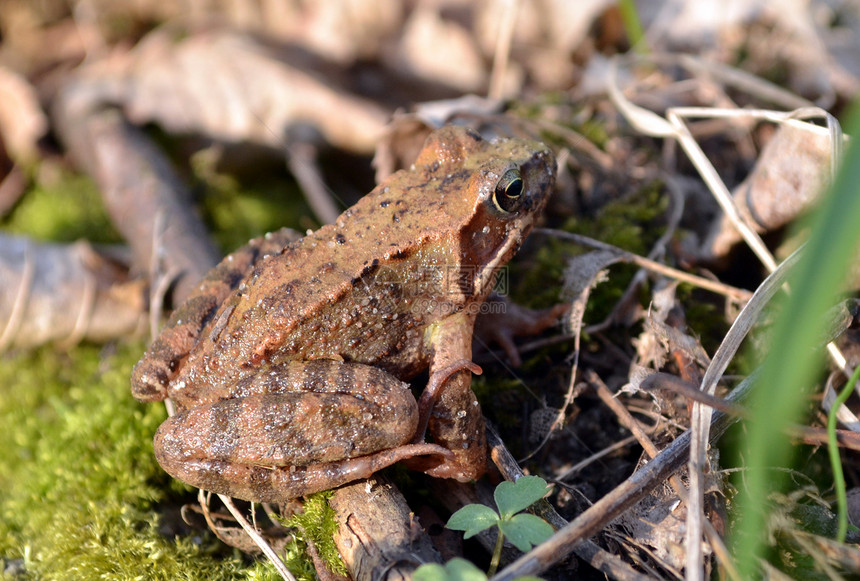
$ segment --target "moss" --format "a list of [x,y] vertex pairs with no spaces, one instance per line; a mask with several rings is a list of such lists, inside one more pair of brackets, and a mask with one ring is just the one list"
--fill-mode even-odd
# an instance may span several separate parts
[[294,514],[286,522],[286,526],[295,527],[293,546],[288,550],[286,562],[291,571],[298,579],[311,581],[316,578],[315,572],[306,555],[306,545],[308,541],[312,541],[322,561],[326,563],[330,571],[345,577],[348,573],[335,544],[333,538],[338,529],[338,524],[335,518],[335,512],[327,503],[332,494],[331,490],[311,495],[304,500],[303,512]]
[[471,386],[482,406],[485,413],[495,425],[502,429],[510,429],[520,426],[523,420],[523,399],[533,398],[533,394],[529,393],[526,385],[520,377],[508,377],[495,374],[491,376],[477,376],[473,377]]
[[73,241],[82,238],[98,243],[118,242],[120,237],[112,225],[102,202],[96,185],[89,177],[60,170],[58,174],[37,182],[23,197],[12,213],[0,222],[4,230],[12,234],[26,235],[40,240]]
[[220,545],[207,536],[168,538],[160,533],[159,503],[171,501],[169,479],[157,465],[152,452],[152,434],[166,415],[162,406],[140,404],[130,397],[128,379],[131,367],[143,349],[140,344],[120,346],[116,352],[83,345],[63,355],[49,347],[28,355],[4,356],[0,371],[0,416],[7,441],[0,450],[0,543],[0,559],[23,559],[28,577],[58,579],[116,578],[175,579],[276,578],[268,563],[246,564],[239,555],[219,556]]
[[[661,184],[655,182],[644,187],[627,198],[608,203],[594,216],[579,216],[570,218],[561,228],[566,231],[585,235],[640,255],[646,255],[664,230],[661,220],[665,214],[668,200],[662,193]],[[510,265],[511,295],[514,300],[535,308],[550,306],[559,302],[558,286],[549,282],[562,280],[569,258],[590,250],[547,236],[528,261],[515,261]],[[598,321],[609,314],[623,294],[632,277],[639,268],[628,264],[617,264],[612,266],[610,280],[596,287],[587,306],[586,321]]]
[[641,255],[647,254],[664,230],[661,221],[666,212],[669,200],[662,192],[662,183],[653,182],[645,185],[631,195],[611,202],[602,207],[594,219],[572,218],[565,226],[565,230],[576,232]]
[[[526,100],[516,100],[510,103],[507,112],[510,116],[543,121],[551,119],[560,127],[569,129],[580,135],[601,149],[605,149],[609,139],[609,134],[606,129],[605,122],[585,107],[579,107],[570,104],[569,96],[564,91],[550,91]],[[562,147],[570,146],[567,140],[550,129],[542,131],[540,137],[545,143]]]
[[528,257],[517,257],[507,266],[508,280],[508,293],[515,302],[533,308],[545,308],[556,304],[560,301],[559,288],[557,282],[562,280],[567,260],[571,254],[570,244],[556,238],[541,236],[538,247],[529,243]]
[[268,174],[255,181],[247,180],[242,183],[232,175],[216,170],[216,150],[202,150],[190,158],[195,176],[207,193],[201,201],[203,213],[221,249],[226,253],[231,252],[253,238],[288,225],[300,231],[317,226],[308,222],[309,210],[294,182],[272,178]]

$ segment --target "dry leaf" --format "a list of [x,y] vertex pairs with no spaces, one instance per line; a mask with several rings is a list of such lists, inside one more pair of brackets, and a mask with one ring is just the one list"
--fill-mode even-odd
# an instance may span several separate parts
[[48,121],[41,107],[35,90],[26,79],[6,67],[0,66],[0,133],[3,143],[11,158],[20,163],[29,163],[34,161],[37,155],[37,141],[48,131]]
[[[820,196],[829,171],[831,154],[829,137],[825,132],[816,130],[810,126],[801,127],[788,123],[780,125],[761,153],[752,172],[734,189],[732,196],[740,213],[749,219],[759,232],[771,231],[786,225],[812,206]],[[740,234],[725,215],[721,215],[714,223],[702,250],[704,257],[721,257],[726,255],[733,245],[741,240]]]
[[487,81],[487,68],[471,32],[453,20],[443,20],[439,12],[421,3],[407,22],[399,49],[394,53],[397,57],[401,68],[423,79],[451,86],[463,92],[483,91]]
[[0,351],[10,347],[30,347],[53,341],[76,342],[81,340],[104,341],[132,334],[146,324],[144,284],[128,279],[127,265],[101,254],[84,242],[69,245],[37,243],[24,238],[0,235],[0,279],[4,284],[0,286]]
[[353,152],[370,153],[381,133],[389,112],[377,104],[357,96],[346,87],[343,71],[304,51],[284,47],[266,46],[249,36],[228,32],[216,32],[194,35],[175,44],[165,31],[156,31],[143,40],[131,55],[124,81],[113,89],[130,120],[136,123],[156,122],[171,132],[201,134],[230,143],[253,142],[281,149],[291,126],[297,123],[314,125],[331,145]]

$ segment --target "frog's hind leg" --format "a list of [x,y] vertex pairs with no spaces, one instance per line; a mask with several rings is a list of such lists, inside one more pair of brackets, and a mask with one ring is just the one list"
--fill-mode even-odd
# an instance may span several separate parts
[[299,238],[299,234],[289,229],[285,228],[253,240],[226,257],[210,271],[198,287],[172,315],[161,332],[135,367],[132,374],[132,392],[135,398],[142,401],[160,401],[166,397],[166,386],[175,375],[180,361],[188,355],[197,343],[201,332],[218,308],[262,257],[279,252],[290,242]]
[[176,470],[168,470],[174,477],[199,488],[245,500],[259,502],[284,502],[289,499],[337,487],[369,476],[401,460],[426,455],[441,455],[447,458],[451,456],[451,452],[435,444],[412,444],[356,458],[310,466],[271,467],[236,464],[222,461],[206,460],[195,460],[183,463]]
[[198,487],[251,500],[283,500],[315,491],[328,489],[363,477],[405,458],[430,454],[444,461],[452,454],[438,445],[410,444],[418,425],[417,403],[408,386],[382,370],[364,365],[325,360],[272,365],[239,383],[229,398],[185,409],[163,423],[155,437],[156,457],[164,469],[177,478]]

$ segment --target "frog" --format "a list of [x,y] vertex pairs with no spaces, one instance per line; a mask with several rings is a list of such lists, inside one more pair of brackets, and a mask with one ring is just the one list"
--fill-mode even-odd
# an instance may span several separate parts
[[[157,428],[153,443],[157,462],[171,476],[195,487],[249,501],[278,503],[359,480],[398,462],[430,476],[468,482],[480,478],[488,468],[484,417],[471,385],[472,375],[482,371],[471,359],[474,322],[501,269],[520,248],[551,195],[556,172],[554,154],[543,143],[517,138],[484,139],[472,129],[451,125],[433,131],[413,164],[390,175],[330,224],[299,238],[286,229],[259,237],[223,259],[174,312],[132,372],[133,397],[145,403],[169,399],[176,411]],[[426,371],[426,385],[417,400],[408,382]]]

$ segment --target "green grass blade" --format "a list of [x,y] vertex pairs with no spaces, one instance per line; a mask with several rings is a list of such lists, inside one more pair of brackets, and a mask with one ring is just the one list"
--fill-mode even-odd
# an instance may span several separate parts
[[[797,421],[809,388],[813,386],[821,369],[822,355],[813,342],[824,332],[825,312],[836,300],[835,292],[843,288],[860,240],[857,222],[860,217],[860,148],[855,140],[849,149],[835,182],[810,221],[811,233],[804,255],[790,280],[791,294],[775,326],[773,344],[756,385],[751,407],[754,415],[748,424],[747,485],[735,503],[743,517],[738,532],[737,555],[743,578],[752,578],[761,549],[767,516],[762,511],[769,491],[780,485],[766,467],[785,466],[789,461],[791,451],[788,440],[780,435],[790,422]],[[856,117],[851,125],[852,133],[857,134],[858,125]]]
[[848,522],[848,513],[846,485],[842,468],[836,432],[837,424],[837,412],[841,405],[847,401],[860,378],[860,366],[858,366],[835,400],[828,414],[827,432],[828,440],[828,453],[833,473],[834,486],[837,497],[838,528],[837,537],[838,542],[844,542],[847,534]]

